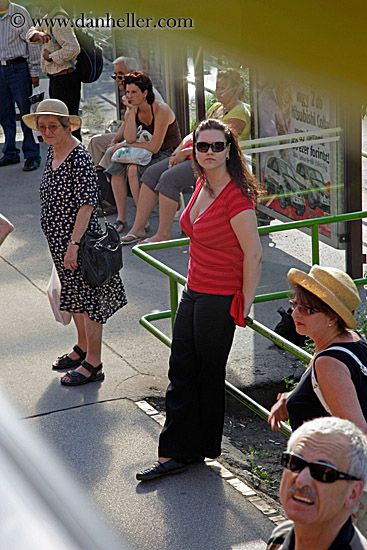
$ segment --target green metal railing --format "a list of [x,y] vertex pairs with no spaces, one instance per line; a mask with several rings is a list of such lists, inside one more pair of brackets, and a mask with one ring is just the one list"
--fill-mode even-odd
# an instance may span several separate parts
[[[137,245],[132,249],[133,253],[162,273],[169,277],[170,299],[171,309],[166,311],[144,315],[139,321],[147,330],[170,348],[172,339],[152,324],[155,320],[171,319],[172,330],[178,305],[178,284],[185,286],[187,278],[157,259],[149,255],[151,251],[185,246],[189,245],[190,239],[185,238],[169,241]],[[311,240],[312,264],[319,264],[319,226],[332,223],[348,222],[367,217],[367,211],[357,212],[304,220],[260,227],[258,229],[260,235],[308,227],[311,228]],[[303,361],[307,363],[311,360],[311,355],[280,336],[266,326],[247,316],[246,325]],[[266,420],[270,412],[230,383],[225,381],[226,391],[260,416]],[[255,296],[254,303],[258,303],[287,298],[290,294],[289,290]],[[281,430],[286,436],[292,432],[286,424],[282,423]],[[367,284],[367,277],[354,280],[356,285]]]

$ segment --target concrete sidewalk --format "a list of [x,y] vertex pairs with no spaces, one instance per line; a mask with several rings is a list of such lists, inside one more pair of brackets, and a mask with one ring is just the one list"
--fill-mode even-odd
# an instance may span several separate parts
[[[22,246],[15,233],[1,251],[0,272],[1,333],[0,338],[2,384],[18,407],[23,420],[40,433],[57,453],[69,471],[86,490],[112,529],[134,549],[193,549],[212,548],[261,549],[274,525],[244,495],[230,486],[218,473],[219,465],[197,465],[179,476],[144,484],[136,483],[135,473],[154,460],[160,425],[135,405],[135,401],[151,393],[150,384],[160,387],[166,384],[167,350],[144,331],[141,335],[134,310],[117,313],[105,332],[103,353],[106,375],[105,382],[65,389],[59,382],[60,374],[50,369],[51,361],[74,342],[73,326],[62,327],[53,321],[48,303],[36,274],[50,263],[43,243],[32,261],[32,253],[28,253],[21,271],[12,262],[21,249],[30,251],[31,246]],[[162,373],[162,381],[153,373],[154,368]],[[153,367],[159,360],[161,368]]]
[[[24,173],[19,165],[3,167],[0,174],[0,211],[14,222],[15,230],[0,248],[0,351],[2,384],[27,424],[37,429],[61,457],[73,476],[84,486],[102,514],[117,533],[125,538],[133,549],[254,549],[263,549],[274,524],[250,502],[251,496],[245,497],[218,474],[218,464],[198,465],[181,475],[145,484],[137,484],[134,473],[156,458],[156,447],[160,426],[134,404],[150,396],[163,396],[166,388],[169,350],[139,325],[138,320],[144,314],[169,308],[169,284],[165,277],[132,254],[130,247],[124,247],[124,267],[122,272],[129,303],[106,323],[103,338],[103,360],[106,377],[104,382],[66,389],[59,382],[60,374],[51,370],[51,364],[56,357],[70,350],[75,343],[75,331],[72,325],[63,327],[54,321],[45,293],[52,266],[52,262],[39,222],[39,187],[43,164],[39,171]],[[253,395],[265,406],[269,406],[269,386],[276,392],[281,379],[303,369],[295,361],[249,329],[238,329],[228,363],[228,380]],[[262,236],[264,255],[262,275],[258,290],[261,294],[287,288],[286,274],[290,266],[308,270],[311,260],[310,238],[299,231]],[[182,273],[187,274],[188,251],[186,247],[156,252],[155,256]],[[272,329],[279,319],[276,309],[285,302],[256,304],[251,315]],[[321,264],[344,268],[344,253],[321,244]],[[132,225],[136,207],[128,200],[128,220]],[[149,222],[155,232],[158,221],[158,214],[155,210]],[[170,335],[170,323],[161,321],[159,327]],[[180,237],[179,224],[175,222],[172,237]],[[45,159],[47,146],[42,145],[42,158]],[[101,86],[98,95],[105,95],[105,87]],[[226,453],[234,451],[225,443]]]

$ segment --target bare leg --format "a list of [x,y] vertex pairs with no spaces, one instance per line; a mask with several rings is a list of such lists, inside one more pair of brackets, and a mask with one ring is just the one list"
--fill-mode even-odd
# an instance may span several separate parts
[[14,228],[13,224],[6,218],[1,213],[0,216],[0,245],[3,243],[8,234],[12,232]]
[[[85,329],[84,317],[85,313],[72,313],[74,323],[77,329],[77,344],[83,351],[87,351],[87,339]],[[75,360],[80,358],[79,354],[72,350],[68,355],[71,359]]]
[[112,189],[116,203],[117,209],[117,220],[121,220],[122,222],[126,222],[126,209],[127,189],[126,178],[125,174],[117,176],[112,174],[111,181]]
[[[146,236],[145,226],[150,215],[157,202],[157,196],[155,192],[143,182],[140,190],[139,199],[137,206],[137,210],[135,220],[133,226],[128,232],[142,238]],[[124,240],[124,237],[121,238]]]
[[[80,322],[80,329],[85,335],[87,344],[86,347],[87,352],[86,361],[95,367],[101,364],[101,355],[102,337],[103,325],[91,320],[85,312],[84,314],[73,314],[73,316],[77,315],[83,317],[83,319],[78,318],[77,322],[83,321],[84,329],[81,327],[82,323]],[[81,373],[88,377],[92,374],[82,366],[79,366],[76,371]],[[66,373],[61,379],[67,381],[71,380]],[[77,324],[78,334],[79,338],[79,330]]]
[[178,202],[159,193],[159,226],[156,234],[151,237],[149,237],[149,241],[154,242],[158,242],[172,239],[171,238],[171,229],[175,214],[178,206]]
[[137,207],[138,204],[140,189],[140,182],[138,174],[138,170],[137,165],[130,165],[128,168],[128,172],[129,184],[132,196]]

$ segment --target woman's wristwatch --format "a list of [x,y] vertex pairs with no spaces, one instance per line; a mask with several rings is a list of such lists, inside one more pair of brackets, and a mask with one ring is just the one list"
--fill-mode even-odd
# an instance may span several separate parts
[[72,239],[70,240],[70,244],[71,244],[75,245],[80,246],[81,243],[76,241]]

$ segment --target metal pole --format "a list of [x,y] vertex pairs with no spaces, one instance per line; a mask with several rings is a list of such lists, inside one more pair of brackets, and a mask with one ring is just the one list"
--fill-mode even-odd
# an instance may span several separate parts
[[[352,103],[347,103],[345,109],[345,132],[344,130],[345,141],[345,212],[354,212],[362,210],[362,172],[361,151],[362,147],[361,134],[361,110],[360,105]],[[346,269],[348,274],[353,278],[357,278],[361,277],[363,271],[362,267],[366,260],[365,256],[362,252],[362,220],[357,220],[346,224],[347,237],[346,248]]]
[[204,78],[203,50],[200,46],[195,52],[194,64],[195,74],[195,89],[196,111],[196,117],[197,123],[205,118],[205,101]]

